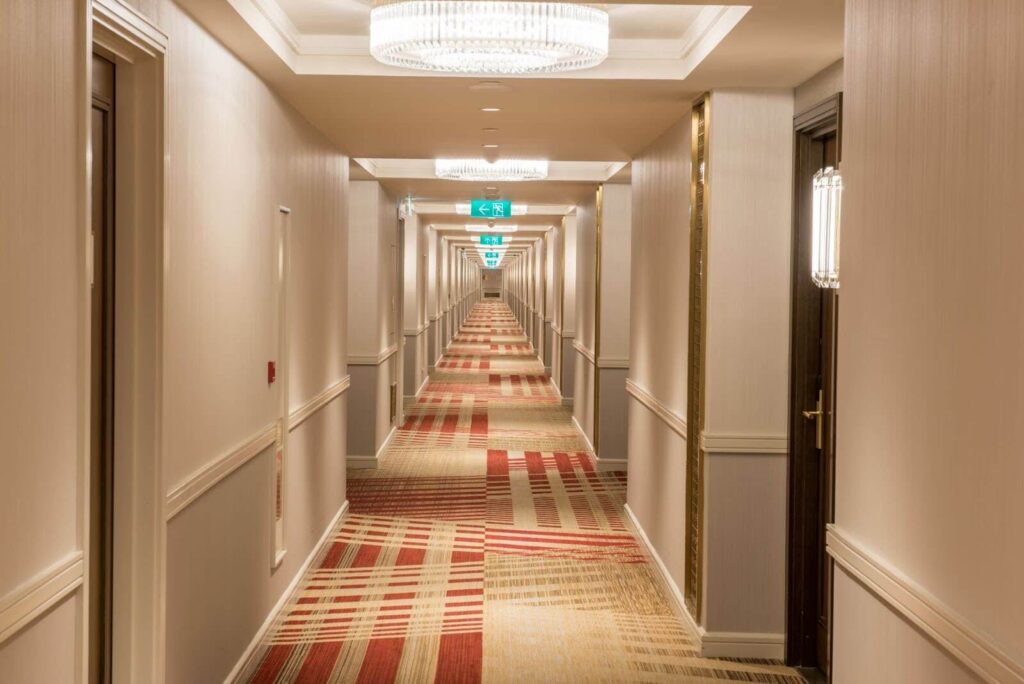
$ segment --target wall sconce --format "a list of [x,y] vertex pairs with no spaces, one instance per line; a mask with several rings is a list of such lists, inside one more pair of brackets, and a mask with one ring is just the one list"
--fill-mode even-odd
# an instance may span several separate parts
[[842,179],[840,171],[831,167],[826,167],[815,174],[813,178],[812,279],[817,286],[822,288],[839,289],[839,280]]

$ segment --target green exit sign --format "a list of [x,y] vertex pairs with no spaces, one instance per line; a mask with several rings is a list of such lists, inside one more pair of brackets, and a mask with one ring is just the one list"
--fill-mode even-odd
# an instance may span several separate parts
[[500,253],[496,252],[486,252],[485,254],[485,258],[489,260],[495,260],[499,258],[500,258]]
[[503,200],[472,199],[470,216],[474,217],[492,219],[501,219],[512,217],[511,201]]
[[483,245],[498,246],[503,244],[503,236],[499,235],[480,235],[480,244]]

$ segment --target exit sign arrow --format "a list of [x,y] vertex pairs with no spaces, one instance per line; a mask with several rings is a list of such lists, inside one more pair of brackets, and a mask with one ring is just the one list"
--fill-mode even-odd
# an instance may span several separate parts
[[507,200],[499,200],[471,199],[471,216],[480,218],[497,219],[509,218],[512,214],[511,201]]

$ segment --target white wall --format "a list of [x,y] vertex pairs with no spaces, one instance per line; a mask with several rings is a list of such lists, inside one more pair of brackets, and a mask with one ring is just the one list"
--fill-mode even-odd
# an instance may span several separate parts
[[[1024,395],[1024,310],[1020,306],[1020,256],[1024,251],[1024,195],[1020,190],[1020,159],[1024,157],[1024,53],[1021,49],[1024,3],[1008,0],[979,3],[965,0],[847,0],[843,161],[844,186],[841,305],[839,315],[836,526],[857,550],[872,553],[881,569],[902,576],[949,612],[951,623],[978,635],[987,652],[1002,650],[1024,674],[1024,581],[1024,500],[1021,496]],[[939,646],[901,624],[902,602],[892,603],[895,612],[871,605],[884,600],[858,584],[839,579],[834,646],[836,682],[887,682],[964,681],[959,669],[936,654]],[[901,635],[887,643],[873,638],[876,649],[870,662],[860,658],[864,635]]]
[[[688,117],[674,125],[632,162],[632,194],[630,358],[629,379],[685,429],[686,403],[689,254],[690,121]],[[677,585],[683,587],[686,513],[684,504],[686,440],[645,404],[632,397],[629,407],[628,477],[627,502]]]
[[[274,286],[278,205],[291,207],[291,273],[288,304],[290,408],[294,411],[346,375],[346,195],[348,159],[273,94],[269,88],[171,2],[145,2],[143,7],[169,38],[166,68],[166,226],[163,327],[163,472],[167,492],[202,481],[201,473],[274,424],[281,384],[267,386],[266,362],[278,357]],[[77,500],[77,455],[85,443],[86,381],[87,342],[76,331],[87,318],[83,205],[86,154],[76,130],[86,102],[86,3],[5,2],[0,63],[21,66],[0,72],[0,85],[9,95],[0,106],[0,139],[5,150],[0,197],[0,295],[6,323],[0,331],[0,368],[4,375],[2,426],[9,441],[0,484],[0,606],[13,588],[83,546]],[[342,394],[292,431],[286,467],[285,534],[287,553],[280,567],[272,570],[272,448],[258,453],[188,504],[167,523],[167,681],[216,681],[228,673],[345,498],[345,398]],[[75,648],[82,593],[71,586],[69,596],[0,646],[0,681],[72,682],[82,666]]]
[[[86,227],[78,193],[84,185],[85,149],[78,127],[85,99],[84,4],[72,1],[40,3],[35,0],[12,0],[4,3],[0,27],[0,88],[5,94],[0,103],[0,271],[0,374],[0,428],[5,436],[0,484],[0,608],[49,568],[83,550],[85,521],[79,505],[79,455],[86,453],[87,356],[81,352],[79,330],[88,312],[84,278],[84,239]],[[82,594],[79,588],[12,638],[0,633],[0,678],[12,681],[74,681]],[[1,625],[13,615],[0,609]]]

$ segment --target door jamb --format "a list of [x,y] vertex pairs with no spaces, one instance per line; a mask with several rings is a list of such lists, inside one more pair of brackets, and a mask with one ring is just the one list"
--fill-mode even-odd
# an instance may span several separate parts
[[[167,36],[141,13],[114,0],[93,0],[87,22],[85,46],[89,54],[96,52],[116,62],[117,105],[115,230],[118,241],[115,340],[119,352],[115,361],[115,404],[118,408],[114,426],[115,481],[123,484],[114,488],[114,594],[112,671],[114,681],[164,681],[166,572],[166,494],[163,481],[162,376],[164,362],[163,327],[165,218],[165,109]],[[90,232],[88,199],[85,200],[85,232]],[[87,481],[82,506],[90,507]],[[90,75],[85,74],[86,94],[91,91]],[[83,656],[82,673],[88,670]],[[83,548],[88,550],[87,530]],[[90,604],[86,595],[84,615]],[[91,106],[86,96],[83,107]]]
[[[791,299],[790,373],[789,404],[789,437],[787,471],[787,515],[786,664],[801,665],[806,662],[808,645],[802,637],[810,619],[811,629],[816,631],[817,615],[810,615],[804,588],[809,581],[816,584],[817,578],[807,578],[806,572],[811,552],[805,544],[798,543],[798,539],[806,538],[809,526],[817,523],[817,515],[807,516],[808,497],[813,494],[820,498],[821,494],[809,490],[805,479],[798,473],[794,463],[798,428],[803,426],[802,417],[796,409],[795,389],[798,381],[797,341],[797,276],[798,262],[794,257]],[[794,157],[798,156],[801,136],[810,137],[817,133],[824,133],[834,129],[837,136],[837,148],[841,151],[842,137],[842,92],[822,101],[794,117]],[[793,231],[791,252],[795,257],[798,249],[800,196],[797,182],[800,171],[798,157],[794,164]],[[833,562],[819,549],[826,563]],[[827,650],[831,654],[831,628]]]

